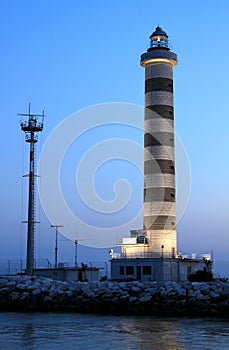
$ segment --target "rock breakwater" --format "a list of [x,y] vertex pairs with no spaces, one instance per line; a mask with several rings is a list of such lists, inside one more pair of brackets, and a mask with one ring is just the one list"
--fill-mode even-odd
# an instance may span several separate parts
[[204,283],[190,282],[184,282],[180,283],[172,282],[149,282],[145,283],[137,282],[69,282],[54,281],[53,279],[24,276],[2,276],[0,279],[0,310],[17,311],[65,311],[91,313],[139,314],[185,316],[204,316],[229,317],[229,283],[215,282]]

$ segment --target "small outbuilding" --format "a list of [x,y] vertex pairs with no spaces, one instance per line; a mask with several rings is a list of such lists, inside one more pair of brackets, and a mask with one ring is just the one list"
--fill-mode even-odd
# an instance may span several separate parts
[[40,277],[52,278],[53,280],[66,281],[68,282],[73,281],[88,282],[95,281],[99,281],[99,273],[100,269],[96,267],[89,267],[85,265],[84,265],[80,267],[70,267],[60,266],[57,268],[39,268],[34,270],[34,275]]

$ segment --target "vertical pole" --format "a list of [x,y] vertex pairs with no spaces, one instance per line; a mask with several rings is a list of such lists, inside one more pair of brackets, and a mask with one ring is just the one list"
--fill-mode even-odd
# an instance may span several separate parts
[[7,259],[8,265],[8,275],[10,275],[11,269],[10,265],[10,261],[11,260]]
[[56,239],[55,243],[56,241],[55,246],[55,268],[59,267],[58,266],[58,260],[57,262],[58,258],[57,256],[58,254],[58,227],[56,227]]
[[23,263],[22,259],[18,260],[20,261],[20,273],[22,273],[23,267]]
[[106,260],[105,262],[105,270],[106,276],[108,279],[108,268]]
[[78,254],[77,250],[78,246],[77,248],[78,244],[78,240],[75,240],[75,269],[78,265],[78,262],[77,259],[78,261],[77,252]]
[[34,132],[30,132],[30,154],[29,175],[29,189],[28,210],[28,223],[27,244],[27,250],[26,269],[26,274],[29,275],[33,275],[34,265],[34,199],[34,146]]
[[164,245],[161,245],[161,257],[163,260],[164,256]]
[[55,234],[55,262],[54,267],[57,268],[58,266],[58,228],[63,227],[63,225],[51,225],[49,226],[56,229]]
[[92,262],[89,262],[91,271],[90,272],[90,281],[92,281]]

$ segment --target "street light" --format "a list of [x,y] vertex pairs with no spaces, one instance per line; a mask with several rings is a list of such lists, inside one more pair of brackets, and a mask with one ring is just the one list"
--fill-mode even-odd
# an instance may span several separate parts
[[77,262],[78,259],[77,252],[78,254],[77,249],[78,241],[76,238],[75,243],[75,269],[78,265],[78,260]]
[[161,245],[161,257],[163,260],[164,252],[164,245]]
[[55,268],[59,267],[58,266],[57,256],[58,252],[58,228],[60,228],[64,226],[62,225],[51,225],[49,226],[56,229],[55,249]]

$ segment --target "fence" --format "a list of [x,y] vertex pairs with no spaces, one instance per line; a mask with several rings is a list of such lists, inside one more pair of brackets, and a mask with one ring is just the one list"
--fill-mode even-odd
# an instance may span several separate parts
[[[26,261],[23,259],[3,259],[1,260],[0,261],[0,275],[14,275],[21,274],[25,273],[26,267]],[[109,272],[109,263],[105,261],[104,262],[98,261],[89,261],[91,262],[87,262],[83,263],[89,267],[96,267],[100,269],[100,277],[107,276],[108,278]],[[50,269],[56,267],[46,258],[35,259],[35,269],[38,268],[43,268]],[[59,268],[70,268],[75,267],[74,263],[72,262],[60,262],[58,265]],[[78,265],[81,266],[81,264]]]

